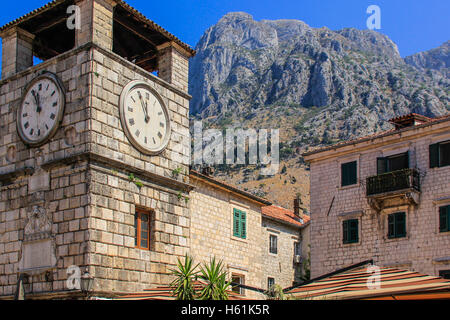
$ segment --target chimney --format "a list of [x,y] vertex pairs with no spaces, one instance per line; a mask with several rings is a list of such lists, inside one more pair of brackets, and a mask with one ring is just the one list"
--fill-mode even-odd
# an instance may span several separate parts
[[300,217],[300,201],[298,197],[294,199],[294,214],[298,217]]
[[422,124],[430,121],[431,119],[425,116],[418,114],[414,113],[410,113],[410,114],[405,115],[395,118],[389,120],[390,123],[394,125],[396,130],[398,130],[407,127],[411,127],[413,126]]

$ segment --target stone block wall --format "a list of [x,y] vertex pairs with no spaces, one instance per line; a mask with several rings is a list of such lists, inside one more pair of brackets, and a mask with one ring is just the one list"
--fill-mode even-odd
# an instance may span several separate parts
[[[191,236],[189,253],[193,256],[196,262],[209,262],[211,257],[216,257],[216,260],[223,260],[230,276],[234,274],[245,276],[245,285],[261,288],[266,287],[262,257],[262,245],[264,241],[261,228],[261,207],[255,203],[215,187],[213,187],[198,179],[191,177],[191,183],[196,187],[190,194],[191,223],[190,228]],[[233,208],[247,212],[247,239],[241,239],[233,236]],[[255,291],[245,290],[246,297],[258,299],[265,297]]]
[[[174,169],[182,168],[177,179],[188,183],[188,175],[190,159],[190,149],[189,122],[188,117],[190,96],[116,55],[94,47],[93,52],[91,73],[92,79],[92,122],[91,149],[93,153],[99,154],[115,160],[129,164],[137,168],[168,177],[173,177],[172,173]],[[124,86],[133,80],[144,80],[159,93],[170,114],[172,131],[171,139],[166,149],[162,154],[155,156],[150,156],[143,154],[132,146],[125,134],[121,124],[119,109],[120,96]]]
[[[30,292],[60,290],[64,288],[67,277],[66,268],[73,264],[84,266],[88,247],[87,216],[89,199],[87,195],[87,161],[69,164],[60,161],[86,151],[88,144],[89,111],[86,107],[88,99],[88,70],[89,50],[81,48],[50,60],[0,81],[0,174],[3,178],[0,185],[0,296],[8,296],[14,294],[16,286],[24,239],[24,229],[28,221],[33,205],[42,206],[51,222],[51,232],[56,258],[56,268],[47,273],[33,275],[25,281],[25,291]],[[29,148],[20,140],[16,127],[16,114],[27,84],[42,71],[54,72],[62,81],[66,91],[66,106],[61,126],[49,143],[37,148]],[[36,184],[40,191],[33,191],[30,183]]]
[[[375,264],[383,266],[394,266],[432,275],[438,275],[440,270],[450,270],[450,232],[439,233],[439,207],[450,204],[450,167],[429,168],[429,144],[450,140],[448,122],[420,129],[415,129],[399,135],[390,136],[339,150],[333,154],[328,154],[323,159],[313,160],[311,164],[311,248],[312,278],[369,259],[374,259]],[[410,151],[410,167],[419,169],[421,176],[421,192],[418,206],[401,204],[392,200],[387,208],[378,213],[369,206],[366,196],[366,177],[377,175],[377,157],[387,156],[401,153]],[[395,212],[406,212],[406,238],[387,239],[387,214]],[[346,187],[340,187],[340,177],[341,163],[357,160],[358,184]],[[359,243],[343,244],[342,231],[342,220],[351,219],[359,219]]]
[[[298,242],[302,244],[302,236],[299,228],[292,227],[263,217],[262,225],[263,235],[263,246],[262,244],[264,273],[266,283],[263,288],[268,288],[268,278],[270,277],[275,279],[275,284],[279,285],[283,288],[289,287],[293,285],[295,281],[299,281],[302,274],[302,269],[300,264],[294,264],[294,243]],[[270,235],[277,236],[277,254],[270,253]]]

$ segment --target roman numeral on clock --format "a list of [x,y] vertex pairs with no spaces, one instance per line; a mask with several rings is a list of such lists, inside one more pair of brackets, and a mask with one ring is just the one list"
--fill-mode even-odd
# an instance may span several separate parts
[[56,117],[56,115],[52,113],[50,116],[50,117],[53,121]]

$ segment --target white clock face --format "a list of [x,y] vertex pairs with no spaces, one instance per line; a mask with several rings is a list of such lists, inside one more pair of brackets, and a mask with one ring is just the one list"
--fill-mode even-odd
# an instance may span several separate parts
[[120,107],[122,124],[129,139],[135,147],[144,153],[152,155],[159,153],[166,147],[169,141],[171,132],[169,115],[168,111],[159,95],[146,83],[141,81],[134,81],[127,85],[121,94],[121,105]]
[[17,114],[17,125],[19,134],[24,142],[32,146],[36,146],[45,143],[56,131],[61,121],[63,115],[65,99],[63,91],[56,77],[52,74],[46,73],[34,79],[28,86]]

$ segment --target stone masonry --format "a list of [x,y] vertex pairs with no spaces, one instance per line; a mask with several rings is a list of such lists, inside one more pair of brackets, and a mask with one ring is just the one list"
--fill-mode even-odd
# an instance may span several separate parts
[[[95,278],[94,290],[97,294],[109,296],[121,292],[134,292],[156,285],[170,283],[169,270],[186,251],[190,244],[189,234],[190,214],[187,203],[179,200],[179,194],[186,194],[190,191],[188,168],[190,150],[188,120],[190,97],[185,86],[179,83],[187,83],[187,74],[166,78],[177,83],[170,83],[149,73],[111,51],[112,24],[111,20],[114,1],[85,0],[76,2],[86,11],[94,10],[94,17],[88,16],[87,23],[92,26],[76,31],[77,47],[35,66],[9,68],[9,62],[18,57],[10,50],[8,37],[3,39],[3,69],[0,87],[0,297],[9,297],[15,293],[22,252],[25,226],[30,220],[30,212],[37,203],[51,221],[51,239],[56,257],[56,266],[42,273],[37,272],[27,277],[24,284],[26,294],[39,297],[40,292],[52,291],[58,297],[70,297],[75,293],[67,289],[68,267],[75,265],[88,272]],[[168,148],[159,156],[147,156],[135,149],[124,135],[119,115],[119,97],[124,86],[131,80],[145,80],[160,94],[170,113],[172,133]],[[66,91],[66,106],[61,126],[49,142],[38,148],[30,148],[21,141],[16,130],[16,114],[27,83],[44,71],[52,72],[60,78]],[[134,218],[136,207],[151,212],[151,250],[136,249],[134,241]],[[187,66],[188,57],[172,49],[168,54],[174,65]],[[180,169],[180,174],[174,178],[172,173],[173,169]],[[34,186],[42,181],[44,185],[36,192]]]
[[[333,148],[327,148],[321,151],[306,154],[305,159],[311,164],[311,262],[312,278],[372,258],[376,265],[400,267],[431,275],[439,275],[439,270],[450,270],[450,232],[439,232],[439,207],[450,204],[450,167],[430,168],[429,161],[429,144],[450,140],[449,120],[447,116],[447,120],[431,122],[427,125],[415,126],[369,139],[364,139]],[[417,168],[421,174],[421,191],[418,205],[392,203],[380,211],[374,210],[369,204],[366,195],[366,177],[377,175],[377,157],[384,157],[408,151],[410,155],[410,168]],[[387,239],[387,214],[399,211],[406,212],[406,238]],[[350,218],[359,220],[359,243],[343,244],[342,221]],[[357,184],[345,187],[340,186],[341,164],[357,160]]]

